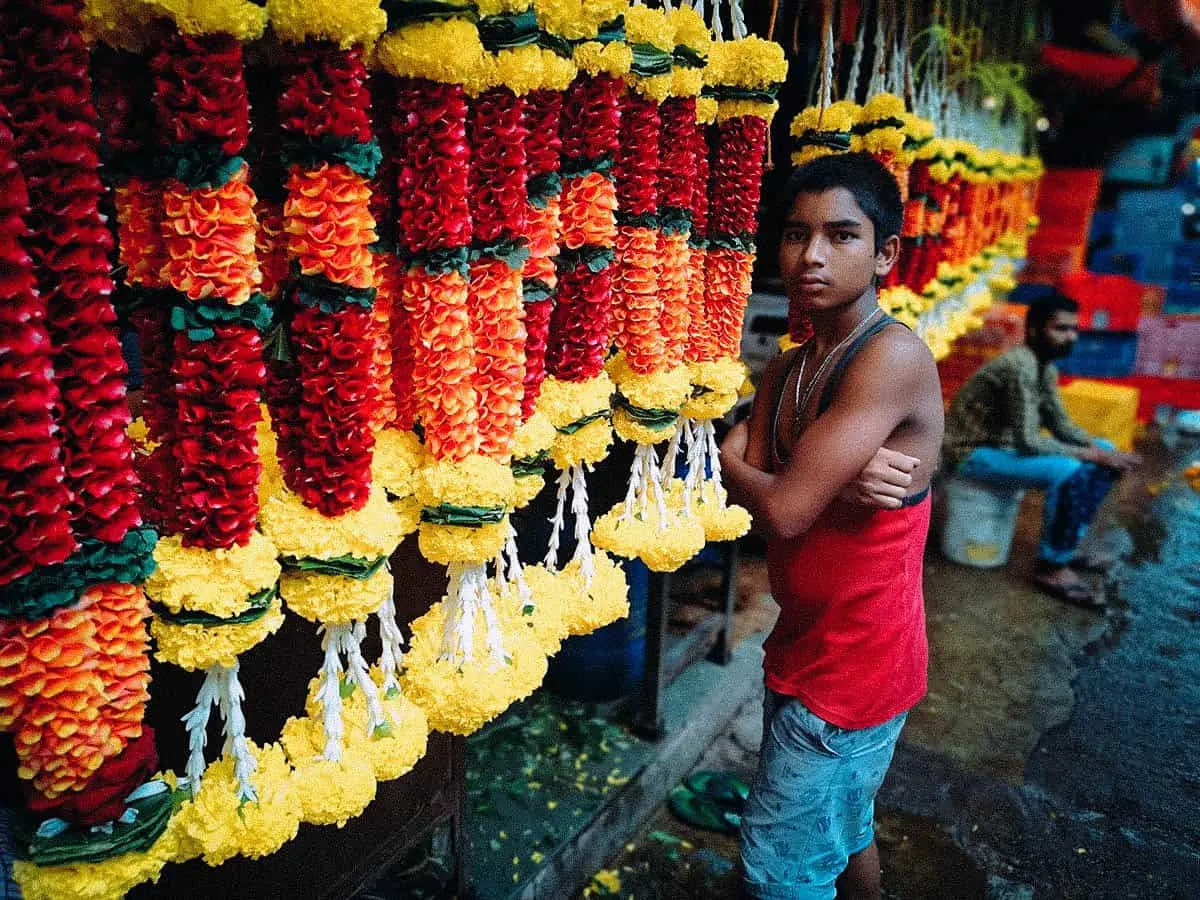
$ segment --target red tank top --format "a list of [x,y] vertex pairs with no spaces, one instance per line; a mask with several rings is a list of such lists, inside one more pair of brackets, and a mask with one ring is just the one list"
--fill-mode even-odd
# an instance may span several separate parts
[[[772,591],[782,611],[765,645],[765,682],[772,691],[800,699],[811,711],[837,727],[859,729],[878,725],[911,708],[926,692],[928,655],[923,598],[923,563],[931,504],[928,490],[907,500],[899,511],[876,510],[834,501],[805,534],[793,540],[768,542],[768,565]],[[818,417],[830,407],[851,360],[875,336],[897,321],[885,315],[854,341],[835,366],[819,401]],[[777,442],[779,406],[773,415],[771,440]]]
[[926,693],[928,656],[923,595],[923,559],[930,518],[930,499],[927,493],[919,502],[894,511],[869,509],[834,501],[807,532],[794,540],[768,542],[767,555],[771,588],[782,612],[765,645],[765,681],[770,690],[799,699],[814,713],[839,728],[858,729],[876,726],[911,708]]

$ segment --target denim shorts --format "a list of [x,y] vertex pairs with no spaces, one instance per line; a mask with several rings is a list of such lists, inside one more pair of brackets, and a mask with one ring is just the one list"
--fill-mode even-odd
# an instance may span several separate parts
[[806,708],[799,700],[767,690],[764,705],[764,732],[756,776],[742,816],[741,837],[742,868],[748,895],[763,900],[833,900],[836,881],[851,856],[865,849],[874,839],[873,818],[874,799],[888,768],[907,713],[902,713],[882,725],[859,730],[842,729],[825,721]]

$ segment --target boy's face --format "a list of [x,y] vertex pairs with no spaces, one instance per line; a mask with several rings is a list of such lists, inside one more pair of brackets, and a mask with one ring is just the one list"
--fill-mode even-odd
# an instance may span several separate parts
[[894,265],[899,241],[894,235],[876,253],[874,226],[848,189],[837,187],[817,193],[802,193],[797,196],[783,229],[780,251],[780,270],[789,302],[798,304],[807,311],[834,309],[857,300],[871,287],[876,276],[886,275]]

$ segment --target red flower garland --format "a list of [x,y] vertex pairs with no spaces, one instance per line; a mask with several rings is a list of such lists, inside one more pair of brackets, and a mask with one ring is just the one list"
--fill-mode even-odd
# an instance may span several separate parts
[[692,151],[695,168],[695,188],[692,193],[690,207],[692,222],[691,250],[688,262],[688,332],[685,360],[689,363],[712,361],[715,357],[705,312],[707,241],[709,222],[709,150],[707,128],[698,124],[691,133]]
[[262,472],[257,450],[256,426],[261,416],[258,400],[265,373],[261,336],[253,328],[237,325],[216,327],[214,338],[194,343],[184,332],[174,334],[174,373],[178,406],[176,436],[172,448],[177,470],[177,525],[186,545],[213,549],[245,544],[257,525],[257,485]]
[[[527,234],[530,252],[523,275],[526,282],[525,323],[526,331],[524,388],[522,402],[522,420],[533,414],[546,372],[546,354],[554,296],[530,300],[530,291],[533,287],[553,292],[558,284],[555,260],[559,252],[558,243],[561,229],[559,192],[556,188],[549,196],[530,203],[527,209]],[[563,105],[563,92],[540,89],[531,93],[525,100],[526,156],[530,182],[556,178],[559,172],[562,140],[559,132]]]
[[130,419],[125,399],[125,365],[116,333],[109,259],[113,241],[100,213],[99,141],[88,66],[88,52],[81,33],[78,2],[13,3],[9,4],[6,30],[12,65],[9,92],[17,158],[25,177],[31,207],[27,222],[33,234],[28,246],[47,311],[46,323],[55,348],[55,373],[63,403],[60,421],[72,525],[77,536],[116,543],[139,522],[131,443],[125,431]]
[[[231,324],[217,326],[210,340],[193,342],[184,331],[175,334],[172,368],[178,410],[171,450],[177,478],[177,526],[185,545],[214,549],[246,544],[257,525],[257,485],[261,474],[256,429],[260,416],[258,401],[265,377],[262,336],[251,325]],[[214,295],[228,303],[244,301],[261,281],[255,257],[255,198],[244,167],[220,188],[191,189],[171,178],[164,189],[164,239],[170,259],[163,273],[172,288],[191,297]],[[218,143],[225,154],[241,153],[249,130],[249,108],[241,45],[230,36],[174,34],[151,60],[158,123],[176,142],[185,145]]]
[[[331,518],[363,507],[369,497],[374,436],[370,420],[377,403],[371,375],[376,335],[371,310],[349,299],[335,309],[306,305],[302,285],[290,327],[299,378],[299,428],[295,458],[300,466],[284,468],[285,482],[308,506]],[[339,287],[363,290],[374,287],[376,265],[369,247],[377,238],[369,210],[370,190],[365,177],[341,162],[311,166],[293,165],[288,176],[285,215],[289,255],[303,276],[315,276]],[[365,143],[372,139],[369,116],[370,96],[361,51],[324,45],[300,50],[300,65],[287,80],[278,105],[283,135],[309,142],[331,137]]]
[[[478,410],[474,385],[474,355],[470,337],[468,285],[462,266],[472,237],[472,223],[468,207],[469,163],[466,98],[462,86],[405,78],[398,83],[393,126],[397,144],[397,240],[401,254],[411,261],[403,290],[404,321],[410,323],[413,353],[412,390],[415,397],[415,416],[423,430],[425,444],[436,460],[461,461],[479,449]],[[403,339],[394,333],[394,347]]]
[[13,155],[13,138],[3,121],[7,116],[0,106],[0,431],[4,436],[0,465],[0,585],[7,584],[39,567],[63,562],[76,548],[68,514],[69,498],[54,417],[59,398],[54,379],[50,340],[45,323],[45,302],[37,293],[32,270],[33,263],[22,244],[28,237],[23,218],[28,206],[24,181]]
[[750,291],[750,279],[754,260],[753,241],[756,228],[768,128],[767,120],[757,116],[747,115],[725,120],[718,125],[715,163],[712,170],[709,228],[710,240],[733,243],[732,247],[710,246],[707,259],[709,287],[706,297],[706,314],[717,358],[738,356],[746,302]]
[[663,345],[661,331],[662,299],[659,288],[661,261],[657,247],[659,238],[654,219],[659,203],[658,169],[659,165],[659,140],[661,123],[658,103],[631,88],[622,98],[620,137],[614,168],[618,210],[618,229],[612,304],[613,331],[616,345],[625,352],[630,369],[637,374],[647,374],[661,368]]
[[470,265],[470,311],[481,453],[501,461],[506,460],[521,416],[524,375],[525,328],[521,297],[521,265],[503,257],[514,253],[526,235],[527,177],[525,143],[524,101],[504,87],[483,92],[471,107],[469,123],[471,146],[471,215],[479,259]]
[[[585,259],[561,269],[557,304],[552,314],[550,344],[546,353],[549,374],[563,381],[585,381],[601,374],[611,337],[612,267],[607,265],[594,272]],[[609,75],[585,76],[577,77],[567,92],[562,119],[564,170],[568,161],[575,170],[613,159],[619,144],[621,81]],[[615,191],[607,176],[595,171],[582,176],[568,171],[561,201],[562,235],[560,246],[568,250],[611,249],[615,240]]]
[[659,252],[661,260],[661,336],[663,343],[663,363],[668,369],[680,365],[684,360],[690,326],[689,261],[691,252],[687,244],[691,234],[690,218],[693,194],[697,189],[696,141],[694,135],[697,130],[695,96],[668,98],[661,107],[661,132],[659,166],[659,208],[662,219]]

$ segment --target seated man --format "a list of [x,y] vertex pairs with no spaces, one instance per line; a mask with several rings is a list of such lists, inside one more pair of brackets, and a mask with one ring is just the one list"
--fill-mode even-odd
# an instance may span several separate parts
[[796,170],[788,186],[788,211],[780,249],[780,267],[790,304],[811,319],[814,331],[806,343],[771,362],[763,376],[749,421],[734,426],[721,447],[721,462],[730,497],[750,509],[757,530],[765,536],[772,593],[780,606],[779,618],[765,644],[764,734],[758,771],[742,816],[742,864],[745,892],[754,899],[818,900],[880,897],[879,856],[873,840],[873,804],[909,709],[925,694],[927,658],[921,567],[931,508],[928,487],[942,438],[943,412],[935,360],[920,339],[880,310],[875,287],[896,262],[903,209],[896,181],[882,165],[861,153],[820,158]]
[[965,383],[955,398],[947,419],[943,458],[945,470],[974,480],[1007,487],[1031,487],[1046,491],[1043,526],[1034,583],[1057,598],[1092,609],[1100,604],[1089,584],[1071,566],[1092,568],[1095,561],[1076,559],[1075,552],[1089,524],[1118,476],[1141,461],[1136,455],[1116,452],[1110,443],[1095,439],[1070,420],[1061,402],[1053,360],[1068,356],[1078,335],[1078,305],[1071,299],[1056,293],[1034,300],[1026,316],[1026,343],[985,364]]

